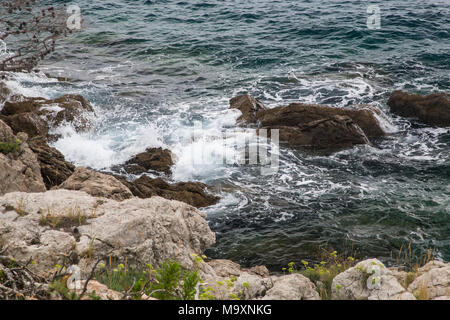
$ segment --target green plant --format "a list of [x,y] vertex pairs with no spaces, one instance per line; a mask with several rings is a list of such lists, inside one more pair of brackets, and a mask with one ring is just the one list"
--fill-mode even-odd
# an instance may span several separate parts
[[322,249],[320,256],[321,260],[319,263],[311,264],[305,260],[301,260],[302,268],[298,270],[294,262],[290,262],[287,269],[289,273],[299,273],[307,277],[315,284],[322,299],[331,299],[332,283],[335,276],[351,267],[355,264],[355,260],[352,256],[347,257],[340,255],[334,250]]
[[181,266],[176,260],[170,260],[161,264],[161,267],[154,269],[152,265],[148,264],[144,268],[136,269],[127,268],[124,264],[120,264],[115,268],[111,270],[106,269],[105,265],[101,265],[101,270],[97,273],[96,278],[98,281],[108,286],[110,289],[121,292],[126,292],[130,291],[133,299],[141,299],[141,293],[145,293],[148,296],[163,300],[191,300],[195,299],[196,289],[197,285],[201,280],[197,271],[192,271],[182,270]]
[[1,142],[0,140],[0,153],[2,153],[6,155],[10,153],[14,152],[18,150],[21,144],[21,142],[19,139],[15,139],[15,141],[5,142]]
[[64,298],[64,299],[71,300],[78,300],[79,298],[75,291],[71,291],[71,290],[67,288],[66,283],[60,279],[58,279],[49,285],[49,287],[54,294],[58,294]]
[[179,263],[173,260],[169,260],[168,262],[164,262],[161,267],[156,270],[155,276],[156,282],[150,289],[154,290],[153,296],[159,299],[164,300],[176,300],[180,297],[176,291],[180,285],[180,281],[182,274],[181,267]]
[[57,228],[70,229],[75,226],[80,226],[86,223],[88,217],[79,210],[79,208],[70,208],[66,214],[58,214],[52,213],[50,209],[47,210],[47,214],[45,215],[42,214],[39,221],[40,225],[45,226],[49,226],[52,228]]

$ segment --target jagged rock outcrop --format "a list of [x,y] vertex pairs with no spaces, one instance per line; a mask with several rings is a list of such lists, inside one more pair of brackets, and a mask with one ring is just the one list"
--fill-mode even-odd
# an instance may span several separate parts
[[38,97],[22,97],[19,99],[9,100],[5,102],[0,114],[0,118],[4,121],[12,128],[15,133],[20,132],[26,132],[31,138],[38,135],[47,136],[50,128],[59,126],[65,123],[69,123],[74,127],[76,131],[82,131],[88,129],[91,124],[90,116],[93,115],[94,111],[91,105],[84,97],[74,94],[67,94],[57,98],[49,100]]
[[99,199],[80,191],[71,191],[62,189],[36,193],[13,192],[0,197],[0,243],[6,250],[5,255],[11,256],[18,262],[24,264],[35,261],[28,266],[32,271],[44,277],[50,277],[55,271],[55,265],[67,266],[73,264],[74,255],[82,273],[82,279],[86,279],[86,275],[90,273],[93,265],[100,257],[109,256],[120,261],[125,261],[131,267],[148,263],[157,266],[170,259],[176,259],[183,268],[191,269],[195,266],[191,254],[200,254],[215,242],[215,236],[205,219],[206,214],[180,201],[172,201],[158,197],[147,199],[133,198],[119,202],[108,199]]
[[189,204],[197,208],[204,207],[214,204],[220,199],[206,192],[207,185],[199,182],[181,182],[174,184],[170,184],[160,178],[151,178],[145,175],[131,182],[127,181],[125,178],[116,176],[123,184],[127,186],[134,196],[142,198],[148,198],[154,196],[160,196],[167,199],[181,201]]
[[40,165],[41,170],[41,174],[47,189],[50,189],[55,186],[59,185],[68,179],[73,173],[75,169],[74,165],[66,161],[63,155],[56,149],[48,145],[46,139],[42,136],[38,136],[28,140],[28,144],[31,149],[36,155]]
[[59,189],[76,190],[83,191],[95,197],[103,197],[119,201],[131,198],[133,195],[127,187],[113,176],[101,173],[82,167],[77,167],[71,176],[66,179],[63,183],[55,188]]
[[417,296],[423,295],[427,298],[433,300],[450,300],[450,263],[444,263],[440,261],[431,261],[424,266],[418,269],[418,273],[416,278],[408,287],[408,291]]
[[238,123],[257,126],[262,129],[279,129],[280,141],[285,142],[292,146],[310,149],[340,149],[350,147],[359,144],[369,144],[369,138],[384,136],[385,133],[379,119],[385,118],[383,114],[377,107],[362,105],[354,106],[350,108],[337,108],[319,105],[296,103],[268,109],[261,102],[247,95],[243,95],[230,100],[230,108],[237,108],[243,113],[238,119]]
[[159,148],[147,148],[145,152],[140,153],[136,155],[125,163],[123,167],[127,173],[138,174],[144,173],[150,170],[160,171],[170,175],[171,171],[171,167],[174,163],[172,158],[172,154],[170,150]]
[[[415,300],[416,298],[401,285],[391,271],[384,266],[378,259],[369,259],[360,262],[355,266],[339,274],[333,279],[332,286],[332,299],[337,300]],[[376,274],[374,269],[376,269],[380,272]],[[368,280],[371,284],[369,288]]]
[[28,137],[26,134],[22,133],[15,135],[9,126],[0,119],[0,142],[7,150],[6,146],[11,145],[16,145],[9,151],[0,152],[0,195],[10,192],[18,191],[33,192],[41,192],[46,190],[41,175],[39,163],[35,155],[29,147],[27,143]]
[[417,119],[422,122],[431,125],[446,127],[450,126],[450,95],[446,93],[437,93],[424,96],[419,94],[411,94],[401,91],[394,91],[390,97],[387,103],[390,108],[391,112],[399,115],[405,117]]

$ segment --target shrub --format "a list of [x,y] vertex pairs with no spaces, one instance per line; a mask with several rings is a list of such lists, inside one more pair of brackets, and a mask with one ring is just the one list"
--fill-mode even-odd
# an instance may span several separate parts
[[12,153],[18,150],[21,144],[21,141],[18,139],[14,140],[16,141],[5,142],[1,142],[0,140],[0,153],[2,153],[6,155],[10,153]]
[[148,296],[163,300],[194,300],[195,298],[197,284],[201,281],[197,271],[193,271],[182,270],[181,266],[176,260],[170,260],[163,263],[160,268],[155,269],[148,263],[145,268],[137,269],[128,268],[123,264],[119,264],[116,268],[109,270],[103,266],[103,270],[97,273],[96,277],[98,281],[108,286],[110,289],[121,292],[126,292],[130,291],[133,299],[141,299],[141,294],[144,293]]
[[326,249],[321,249],[324,250],[321,254],[322,259],[319,263],[315,263],[311,267],[309,262],[305,260],[301,260],[302,267],[299,270],[294,262],[290,262],[287,268],[283,268],[283,271],[287,270],[290,273],[300,273],[308,278],[316,285],[318,293],[322,299],[331,299],[332,283],[335,276],[351,267],[355,264],[355,259],[352,257],[347,257],[340,255],[335,251],[330,251]]

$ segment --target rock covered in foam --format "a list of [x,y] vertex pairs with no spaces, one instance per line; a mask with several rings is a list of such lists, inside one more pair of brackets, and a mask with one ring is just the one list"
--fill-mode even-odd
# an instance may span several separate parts
[[46,99],[38,97],[21,97],[17,99],[5,101],[2,109],[0,113],[0,118],[6,122],[12,128],[14,132],[26,132],[31,138],[38,135],[47,136],[50,129],[65,124],[69,124],[74,127],[76,131],[80,132],[88,129],[91,125],[91,117],[95,112],[88,101],[80,95],[71,94],[67,94],[54,99]]

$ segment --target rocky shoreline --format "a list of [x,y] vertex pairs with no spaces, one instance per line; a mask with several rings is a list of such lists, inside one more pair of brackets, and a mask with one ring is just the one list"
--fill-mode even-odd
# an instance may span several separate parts
[[[210,229],[203,212],[197,209],[217,203],[220,199],[207,191],[208,186],[198,182],[180,182],[173,185],[164,179],[171,174],[171,166],[176,162],[169,149],[150,148],[124,163],[118,170],[142,176],[130,182],[122,176],[98,172],[69,163],[59,151],[48,144],[59,138],[50,129],[69,123],[79,132],[91,128],[91,117],[96,116],[89,102],[81,96],[68,94],[55,99],[29,98],[13,92],[1,81],[0,86],[0,142],[4,148],[0,155],[0,270],[8,277],[6,264],[12,259],[42,280],[43,288],[55,272],[55,266],[78,266],[81,271],[81,279],[105,299],[119,299],[122,295],[89,278],[89,273],[102,258],[109,257],[133,267],[149,264],[158,266],[171,259],[178,261],[183,269],[197,271],[215,299],[225,299],[236,296],[246,299],[266,299],[319,300],[320,284],[296,272],[285,275],[271,275],[265,266],[244,268],[229,260],[198,259],[206,249],[215,243],[215,235]],[[288,146],[313,151],[334,151],[352,147],[359,144],[371,144],[371,140],[388,135],[383,124],[388,121],[381,110],[373,106],[361,105],[346,109],[298,103],[272,108],[268,108],[248,94],[230,99],[230,106],[243,112],[237,124],[259,129],[280,129],[280,142]],[[375,258],[360,262],[335,276],[331,285],[331,299],[378,299],[412,300],[424,295],[429,299],[450,299],[450,263],[431,261],[417,270],[412,280],[404,282],[409,273],[388,268]],[[418,120],[426,124],[446,127],[450,126],[450,96],[444,93],[421,96],[395,91],[387,102],[393,113]],[[366,284],[373,266],[380,268],[375,280],[377,286],[372,289]],[[4,287],[0,282],[0,295],[9,296],[19,289]],[[146,172],[156,172],[157,178],[147,177]],[[232,285],[222,285],[233,277]]]

